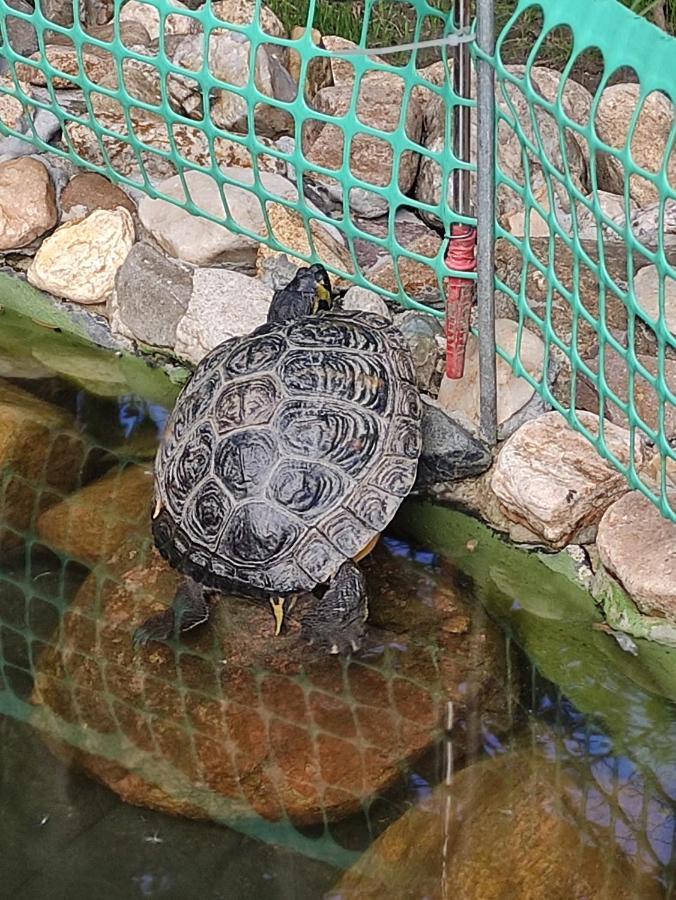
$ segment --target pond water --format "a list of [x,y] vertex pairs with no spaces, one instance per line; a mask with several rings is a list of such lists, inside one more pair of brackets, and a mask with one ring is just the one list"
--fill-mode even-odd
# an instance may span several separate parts
[[476,898],[671,897],[675,880],[676,723],[673,654],[638,642],[629,652],[601,629],[592,602],[550,563],[510,547],[472,519],[415,501],[406,505],[364,567],[372,600],[367,652],[357,660],[328,659],[304,646],[294,616],[278,639],[265,605],[223,598],[209,627],[176,645],[134,651],[130,636],[143,617],[169,603],[176,578],[152,549],[148,532],[152,455],[177,389],[158,368],[96,350],[7,312],[0,316],[0,830],[2,894],[13,898],[106,897],[301,898],[338,897]]

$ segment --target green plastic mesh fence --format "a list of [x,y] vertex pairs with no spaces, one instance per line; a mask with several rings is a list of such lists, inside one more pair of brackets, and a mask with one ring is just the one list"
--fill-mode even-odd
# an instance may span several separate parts
[[[528,382],[638,488],[655,502],[666,517],[676,520],[676,220],[676,121],[674,115],[676,41],[612,0],[562,3],[521,1],[498,39],[495,58],[497,126],[497,314],[518,315],[519,330],[515,345],[501,349],[516,373]],[[610,447],[605,432],[608,420],[631,429],[631,451],[623,460]],[[525,344],[533,333],[541,338],[545,350],[536,367]],[[657,452],[649,469],[639,465],[638,445],[644,441]],[[599,430],[591,430],[581,419],[580,408],[599,412]],[[526,65],[508,65],[516,47],[528,47]],[[560,373],[554,388],[549,380],[557,365]]]

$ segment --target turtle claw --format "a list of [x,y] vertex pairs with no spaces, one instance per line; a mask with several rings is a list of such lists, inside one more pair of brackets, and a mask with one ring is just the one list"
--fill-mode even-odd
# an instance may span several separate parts
[[358,653],[363,649],[366,633],[366,629],[362,623],[355,623],[337,633],[315,629],[311,632],[307,629],[303,629],[303,635],[310,645],[327,651],[331,655],[346,657]]
[[132,642],[135,649],[145,648],[150,642],[165,642],[173,636],[174,630],[174,618],[172,610],[170,609],[163,612],[149,617],[143,625],[136,629],[132,638]]

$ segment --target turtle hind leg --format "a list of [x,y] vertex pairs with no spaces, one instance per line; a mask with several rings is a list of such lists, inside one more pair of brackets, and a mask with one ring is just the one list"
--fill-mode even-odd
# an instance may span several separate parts
[[351,561],[346,561],[335,575],[321,599],[317,599],[311,610],[307,613],[302,622],[302,636],[311,644],[326,649],[333,654],[346,654],[360,651],[365,637],[365,622],[368,615],[368,601],[365,580],[358,567]]
[[203,587],[191,579],[185,578],[178,589],[170,607],[165,611],[149,617],[134,633],[133,642],[136,647],[144,647],[149,643],[154,641],[163,642],[169,639],[177,639],[181,633],[192,629],[208,621],[210,609]]

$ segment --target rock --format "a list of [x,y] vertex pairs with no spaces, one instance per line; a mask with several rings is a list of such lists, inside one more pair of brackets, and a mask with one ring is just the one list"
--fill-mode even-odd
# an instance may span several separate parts
[[307,605],[301,600],[279,639],[272,641],[272,619],[267,605],[225,598],[214,605],[212,629],[195,630],[180,657],[170,645],[134,652],[130,636],[143,618],[166,607],[179,578],[155,553],[149,554],[132,541],[107,566],[110,577],[103,581],[92,573],[67,611],[57,643],[46,648],[37,665],[34,724],[51,733],[65,721],[75,726],[70,732],[77,743],[68,749],[72,763],[117,792],[127,802],[197,818],[223,819],[225,813],[305,824],[331,822],[361,809],[364,798],[381,794],[400,779],[403,768],[439,740],[448,702],[453,701],[456,726],[455,751],[463,756],[477,741],[465,718],[480,707],[483,725],[494,735],[507,726],[504,709],[507,672],[502,633],[447,584],[430,589],[428,570],[380,550],[363,564],[371,595],[370,658],[347,663],[310,648],[300,637],[299,619]]
[[[384,137],[376,137],[359,131],[351,141],[349,165],[352,175],[370,184],[383,187],[392,180],[393,149],[386,136],[398,127],[405,94],[404,80],[388,73],[378,72],[377,76],[361,81],[356,111],[360,120],[381,133]],[[343,133],[339,126],[310,119],[303,132],[303,151],[309,163],[336,170],[343,167]],[[312,105],[318,112],[332,116],[344,116],[350,108],[354,89],[349,83],[322,89],[315,97]],[[367,189],[351,188],[349,200],[350,208],[357,214],[368,218],[382,216],[387,210],[388,204],[384,198]],[[407,194],[413,186],[418,166],[418,154],[407,149],[399,159],[399,189]],[[413,95],[407,96],[406,134],[410,140],[421,143],[423,112]],[[307,178],[336,202],[342,201],[342,188],[337,179],[310,171]]]
[[[353,65],[349,60],[349,54],[342,58],[332,55],[330,61],[333,81],[334,85],[352,85],[355,80],[355,70]],[[356,49],[358,45],[352,41],[337,35],[323,35],[323,46],[332,54],[339,54],[343,51]],[[370,57],[371,62],[388,63],[383,57],[374,55]],[[378,73],[366,73],[364,78],[371,79]]]
[[36,254],[27,274],[30,283],[57,296],[86,304],[104,302],[112,292],[116,273],[130,251],[134,241],[134,225],[132,217],[126,209],[118,207],[114,210],[96,210],[80,221],[67,223],[59,227],[42,245]]
[[[561,171],[566,170],[578,190],[587,193],[587,149],[570,129],[561,130],[551,115],[541,107],[534,109],[539,135],[535,137],[531,115],[533,110],[519,82],[505,81],[504,88],[507,98],[497,95],[498,106],[506,118],[498,122],[497,146],[500,166],[504,174],[519,184],[525,184],[523,164],[524,151],[522,143],[510,122],[516,120],[528,139],[538,146],[542,146],[550,161]],[[420,202],[437,207],[441,201],[443,174],[440,165],[429,155],[422,158],[414,195]],[[438,96],[430,101],[426,116],[427,125],[424,145],[430,152],[443,153],[445,149],[446,98]],[[593,97],[582,85],[567,78],[562,98],[565,111],[575,121],[587,122]],[[535,90],[550,101],[556,100],[561,77],[559,71],[539,66],[529,70],[529,76]],[[505,185],[499,185],[497,196],[500,218],[519,212],[523,205],[522,199]],[[537,160],[529,156],[529,187],[537,197],[547,185],[547,181]],[[508,64],[507,70],[516,79],[525,80],[525,66]],[[476,161],[476,118],[472,117],[470,158]],[[438,227],[442,223],[437,214],[431,211],[420,211],[424,220]],[[454,209],[453,183],[449,175],[447,196],[449,208]],[[559,200],[565,205],[568,195],[559,189]],[[561,148],[561,140],[565,141],[566,160],[564,164]],[[475,176],[471,180],[471,193],[475,192]],[[473,78],[471,90],[475,99],[476,85]]]
[[43,341],[32,346],[32,356],[49,368],[54,373],[96,396],[116,398],[130,393],[123,369],[123,360],[112,354],[102,354],[99,349],[88,343],[69,346],[67,353],[63,352],[62,345],[53,341]]
[[[249,60],[251,51],[248,40],[244,34],[222,29],[210,33],[208,52],[209,71],[213,77],[238,87],[243,87],[249,83]],[[289,73],[264,43],[257,48],[254,81],[259,92],[274,99],[290,102],[295,99],[297,87]],[[227,89],[214,88],[211,92],[210,118],[217,126],[226,131],[243,134],[248,133],[248,99]],[[254,114],[256,134],[274,138],[282,134],[294,134],[294,119],[287,110],[257,102]],[[193,77],[171,74],[167,81],[169,92],[188,115],[194,118],[202,118],[202,87]],[[173,65],[195,72],[200,71],[204,65],[204,34],[182,36],[170,54]]]
[[280,253],[265,257],[260,260],[260,264],[258,268],[258,279],[262,285],[268,287],[272,291],[280,290],[287,285],[297,272],[298,268],[298,260],[293,258],[289,258],[286,254]]
[[[194,215],[164,200],[155,200],[146,196],[139,205],[139,217],[144,227],[168,254],[178,259],[200,266],[222,263],[239,266],[255,266],[258,244],[255,239],[232,231],[228,227]],[[238,185],[253,185],[254,179],[251,170],[232,167],[222,169],[224,175],[239,184],[223,184],[223,191],[233,223],[262,235],[265,226],[261,202],[252,191]],[[200,172],[185,172],[184,178],[195,206],[217,218],[227,220],[217,183],[211,176]],[[289,181],[278,176],[262,172],[260,176],[263,187],[271,194],[291,200],[297,200],[297,191]],[[161,183],[158,188],[162,193],[182,201],[186,200],[182,178],[177,175]]]
[[439,407],[435,401],[424,396],[422,426],[423,444],[416,482],[418,488],[440,483],[457,481],[483,473],[491,466],[492,456],[490,449]]
[[131,465],[124,468],[115,468],[97,481],[88,485],[42,514],[37,522],[37,533],[42,542],[72,559],[76,559],[88,565],[94,565],[110,558],[126,540],[136,534],[141,541],[141,536],[147,534],[152,506],[153,480],[151,470]]
[[[38,48],[37,34],[32,23],[11,15],[8,9],[6,21],[9,45],[14,52],[20,56],[27,57],[31,56]],[[8,0],[7,7],[29,15],[33,14],[33,6],[25,0]]]
[[676,524],[663,516],[657,506],[639,491],[633,491],[624,495],[608,508],[599,525],[596,544],[602,563],[623,585],[642,613],[651,616],[665,616],[671,623],[676,623]]
[[[668,260],[673,266],[676,261],[676,200],[668,199],[663,203],[658,203],[645,207],[634,212],[631,217],[631,231],[643,247],[655,253],[662,244]],[[640,268],[641,262],[646,263],[645,259],[642,255],[634,254],[634,268]]]
[[96,173],[83,173],[75,176],[67,185],[61,194],[60,203],[63,221],[71,221],[83,218],[96,209],[112,210],[121,206],[133,215],[137,207],[126,193],[106,178]]
[[415,367],[418,386],[424,392],[437,394],[445,359],[445,332],[440,320],[435,316],[415,310],[408,310],[395,316],[395,323],[409,343]]
[[[137,0],[128,0],[122,7],[119,17],[121,23],[132,22],[142,25],[146,30],[151,41],[159,38],[160,20],[158,9],[151,4]],[[177,10],[176,14],[172,13],[166,17],[164,27],[164,34],[183,34],[196,33],[200,30],[201,24],[197,19],[178,14],[181,11],[187,11],[188,7],[179,0],[168,0],[170,6]]]
[[[598,204],[601,212],[605,218],[613,221],[620,227],[624,224],[626,217],[625,197],[605,191],[599,190],[587,199],[590,203],[594,202]],[[579,238],[583,240],[596,240],[598,235],[598,223],[592,211],[584,204],[577,202],[576,207]],[[616,232],[606,226],[602,230],[604,240],[620,240]],[[630,216],[635,212],[633,205],[630,210]],[[572,228],[568,230],[572,237]]]
[[[634,407],[640,418],[647,426],[656,432],[660,426],[660,413],[661,399],[656,388],[636,370],[633,380],[633,399]],[[629,404],[629,375],[627,358],[613,349],[612,345],[605,344],[603,374],[607,387],[625,404]],[[605,416],[612,422],[628,428],[628,421],[624,411],[605,393]],[[668,441],[676,437],[676,407],[663,399],[664,409],[664,433]],[[676,360],[664,359],[664,375],[667,387],[672,394],[676,394]],[[659,365],[657,357],[636,354],[637,362],[654,377],[658,375]],[[588,384],[589,396],[584,407],[598,414],[598,393],[591,380]],[[599,357],[585,362],[595,374],[599,369]]]
[[651,265],[644,268],[634,275],[634,294],[641,313],[653,320],[657,320],[659,316],[659,297],[660,281],[664,286],[664,312],[666,328],[676,337],[676,280],[666,275],[662,275],[656,266]]
[[392,321],[392,315],[385,301],[376,293],[360,286],[355,285],[348,289],[343,298],[341,305],[344,310],[356,310],[376,314],[389,321]]
[[139,242],[132,249],[116,274],[115,289],[111,306],[111,328],[116,332],[154,347],[173,348],[176,341],[176,329],[179,321],[186,312],[192,292],[192,270],[170,259],[147,243]]
[[[477,426],[480,421],[479,350],[479,339],[471,333],[467,339],[464,377],[453,381],[444,374],[438,396],[440,406],[450,414],[460,411]],[[543,375],[545,351],[544,344],[538,336],[524,329],[519,336],[519,325],[510,319],[496,319],[496,344],[511,356],[515,355],[518,349],[519,358],[525,370],[533,378],[541,382]],[[515,374],[510,364],[498,356],[496,365],[497,373],[497,413],[498,425],[502,425],[527,404],[535,392],[529,382]]]
[[245,335],[266,322],[268,309],[272,298],[272,291],[255,279],[239,273],[221,269],[203,269],[195,270],[193,281],[193,289],[186,313],[177,324],[175,352],[178,356],[191,362],[197,364],[207,352],[231,337]]
[[[437,235],[428,228],[411,210],[399,208],[394,217],[393,235],[390,235],[390,227],[389,216],[372,219],[355,218],[354,221],[360,232],[365,232],[363,236],[354,236],[354,247],[359,267],[365,272],[379,265],[384,265],[383,260],[392,261],[392,238],[404,249],[410,249],[417,240],[428,240],[433,243]],[[381,243],[370,240],[370,236],[382,239]]]
[[55,191],[48,171],[44,165],[32,158],[25,157],[0,163],[0,250],[9,250],[27,246],[53,228],[57,223],[57,213]]
[[110,23],[113,17],[115,6],[114,0],[83,0],[83,20],[90,34],[93,27],[101,26],[106,23]]
[[73,5],[72,0],[41,0],[41,12],[44,18],[63,26],[71,26],[73,23]]
[[81,64],[74,43],[68,38],[57,40],[55,35],[45,46],[45,59],[50,66],[66,74],[63,75],[51,75],[48,82],[47,76],[34,64],[43,62],[43,54],[39,51],[31,55],[32,64],[29,62],[16,64],[17,75],[31,84],[46,87],[49,83],[58,89],[76,89],[80,87],[79,81],[85,74],[87,79],[95,84],[101,84],[106,77],[115,72],[115,60],[112,53],[94,44],[84,44]]
[[266,4],[261,3],[259,8],[254,0],[213,0],[211,6],[213,14],[227,23],[238,25],[251,25],[255,20],[265,34],[275,37],[287,38],[287,33],[282,23],[275,13]]
[[[36,112],[29,106],[25,106],[17,96],[17,88],[14,80],[9,75],[0,76],[0,113],[0,121],[10,129],[26,133],[31,112]],[[29,83],[19,81],[19,88],[31,98],[32,94]]]
[[0,477],[3,483],[2,504],[0,519],[0,548],[3,553],[22,547],[25,534],[33,530],[37,513],[58,501],[77,484],[85,454],[82,442],[76,431],[71,416],[64,411],[6,382],[0,382]]
[[[614,836],[605,816],[591,828],[580,799],[599,794],[596,782],[571,765],[559,767],[531,749],[517,749],[473,763],[454,774],[449,787],[439,786],[421,803],[408,811],[384,832],[326,895],[327,900],[375,900],[382,897],[439,900],[452,896],[466,900],[507,900],[544,898],[574,900],[607,897],[629,900],[638,896],[657,900],[661,893],[657,879],[635,868],[623,852],[621,838]],[[607,813],[613,822],[618,814],[611,808]]]
[[[650,173],[659,173],[663,168],[673,121],[673,105],[670,99],[658,91],[653,91],[644,99],[629,148],[635,164]],[[637,83],[619,83],[605,87],[596,112],[595,127],[598,138],[614,149],[623,150],[627,147],[630,126],[642,94],[642,87]],[[621,160],[609,154],[598,153],[603,165],[599,168],[598,177],[599,187],[616,194],[622,194],[627,174]],[[640,208],[659,201],[659,192],[654,184],[641,176],[632,174],[629,179],[629,190],[631,198]],[[666,175],[671,184],[676,184],[676,155],[672,153],[666,169]]]
[[[265,204],[271,231],[264,223],[261,233],[277,240],[283,247],[285,253],[307,256],[347,274],[352,274],[354,270],[349,252],[345,247],[340,234],[336,229],[314,218],[308,219],[308,225],[313,239],[314,247],[309,243],[304,217],[298,212],[282,204],[273,202]],[[256,263],[259,273],[265,259],[278,252],[264,244],[259,244]]]
[[[320,90],[333,85],[333,80],[331,66],[331,60],[327,57],[317,57],[310,60],[306,70],[305,79],[303,85],[306,99],[309,103]],[[301,70],[301,53],[292,49],[289,53],[289,72],[296,84],[300,84]],[[304,36],[307,29],[301,26],[295,26],[291,31],[290,36],[291,40],[300,42]],[[321,34],[316,28],[312,28],[311,33],[312,42],[316,45],[325,49]],[[307,53],[308,49],[306,44],[302,53]]]
[[[581,434],[574,431],[558,412],[549,412],[524,425],[502,445],[493,471],[491,485],[507,516],[534,531],[558,549],[571,542],[581,530],[597,524],[610,504],[628,490],[625,475],[599,456],[594,446]],[[629,431],[607,422],[604,427],[604,439],[609,451],[626,467],[630,460]],[[598,435],[599,419],[592,413],[579,411],[575,414],[583,426],[594,436]],[[640,467],[646,459],[645,449],[639,443],[635,451],[635,464]]]
[[[412,241],[407,249],[412,253],[431,258],[429,264],[417,260],[403,254],[396,257],[396,268],[393,260],[387,257],[383,258],[365,273],[370,282],[388,292],[401,297],[402,293],[408,297],[423,302],[438,303],[441,294],[438,275],[433,267],[438,260],[442,245],[441,238],[434,232],[428,230],[424,235]],[[402,289],[400,290],[397,277],[397,270],[402,283]]]

